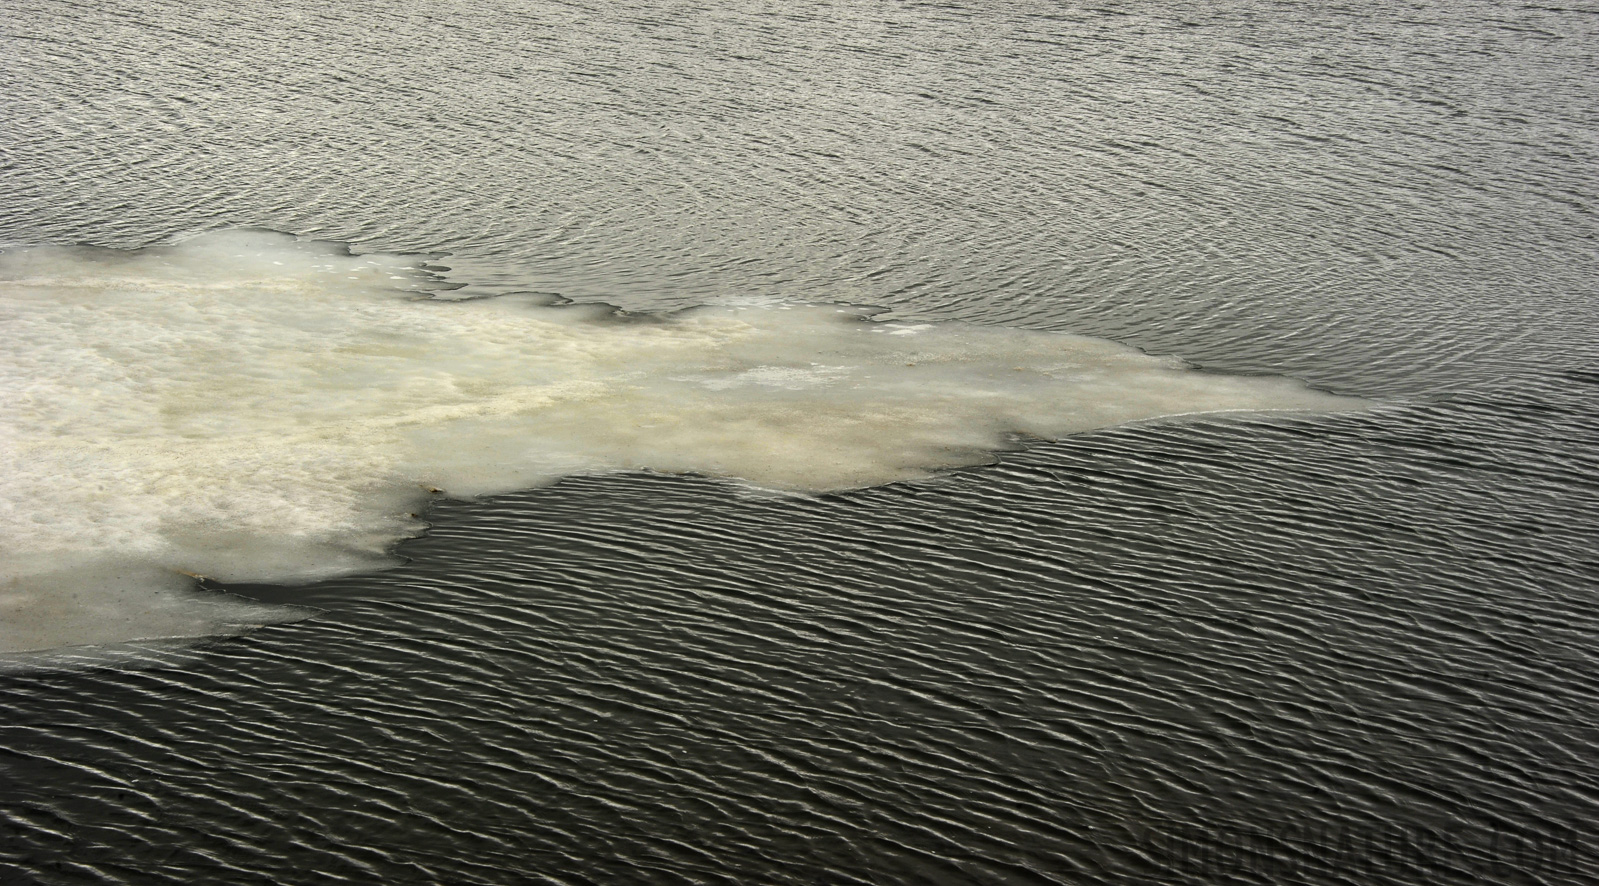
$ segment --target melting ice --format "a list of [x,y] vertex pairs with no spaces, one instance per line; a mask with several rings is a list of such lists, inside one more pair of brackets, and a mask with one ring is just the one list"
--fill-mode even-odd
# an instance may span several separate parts
[[227,231],[137,251],[46,247],[7,250],[0,264],[0,652],[231,632],[300,613],[192,590],[194,573],[228,581],[298,582],[383,564],[391,544],[421,528],[413,514],[432,487],[460,497],[527,488],[573,473],[639,469],[712,474],[774,489],[810,492],[864,487],[983,461],[1013,433],[1052,437],[1157,416],[1242,410],[1359,409],[1361,401],[1318,393],[1287,379],[1205,375],[1113,343],[1079,336],[949,323],[876,322],[863,311],[835,306],[706,308],[666,315],[623,318],[595,307],[553,306],[528,297],[454,301],[428,296],[434,280],[417,257],[350,253],[341,246],[259,231]]

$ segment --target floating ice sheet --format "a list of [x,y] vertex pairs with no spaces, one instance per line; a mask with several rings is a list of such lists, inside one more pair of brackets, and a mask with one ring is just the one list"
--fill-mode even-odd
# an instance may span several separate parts
[[1278,378],[1216,376],[1093,338],[950,323],[877,322],[864,310],[828,305],[706,308],[660,316],[619,316],[597,306],[552,306],[535,297],[448,301],[428,296],[438,283],[415,256],[350,255],[342,246],[258,231],[225,231],[138,251],[45,247],[7,250],[0,260],[0,651],[225,633],[302,614],[192,590],[192,573],[228,581],[299,582],[384,564],[391,544],[420,530],[414,513],[434,487],[460,497],[532,487],[572,473],[638,469],[718,475],[773,489],[812,492],[864,487],[985,461],[1015,433],[1048,438],[1157,416],[1241,410],[1336,410],[1364,405]]

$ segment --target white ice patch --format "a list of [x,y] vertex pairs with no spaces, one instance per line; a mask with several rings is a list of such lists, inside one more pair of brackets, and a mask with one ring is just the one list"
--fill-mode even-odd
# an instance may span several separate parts
[[[847,375],[849,371],[846,367],[825,367],[761,366],[739,372],[733,375],[719,374],[698,379],[700,385],[713,390],[726,390],[740,387],[757,386],[790,390],[800,390],[830,384]],[[679,376],[676,380],[687,380],[691,377]]]
[[808,492],[864,487],[983,461],[1013,432],[1050,437],[1156,416],[1238,410],[1359,409],[1362,401],[1316,393],[1291,380],[1204,375],[1104,340],[958,324],[875,324],[856,310],[811,306],[705,308],[665,316],[617,318],[594,306],[549,307],[535,297],[451,301],[426,297],[430,276],[415,257],[347,254],[342,247],[258,231],[229,231],[139,251],[44,247],[8,250],[0,262],[0,652],[229,632],[300,613],[192,591],[192,573],[228,581],[299,582],[383,564],[391,544],[421,528],[415,516],[432,487],[465,497],[531,487],[574,473],[638,469],[709,473],[769,488]]

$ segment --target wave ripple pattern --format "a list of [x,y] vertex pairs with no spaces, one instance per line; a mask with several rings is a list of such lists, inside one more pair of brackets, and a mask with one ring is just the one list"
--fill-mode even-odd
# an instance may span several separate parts
[[[347,537],[351,569],[405,534],[393,567],[287,586],[218,575],[180,601],[257,608],[200,613],[201,631],[259,629],[195,646],[148,640],[96,656],[64,652],[0,674],[0,881],[26,883],[1062,883],[1563,884],[1599,882],[1599,645],[1599,400],[1599,188],[1599,17],[1584,3],[1031,3],[388,2],[356,5],[17,0],[0,15],[0,243],[93,256],[153,254],[215,231],[271,228],[385,264],[395,290],[361,310],[551,317],[564,344],[648,334],[677,311],[774,330],[813,322],[826,337],[901,324],[1093,337],[1184,362],[1180,376],[1290,378],[1381,407],[1112,426],[1013,449],[879,485],[793,495],[693,474],[741,472],[685,459],[681,473],[576,472],[457,501],[382,481],[349,498]],[[704,366],[673,383],[704,398],[808,396],[795,375],[753,363],[754,376]],[[146,507],[104,523],[157,545],[192,536]],[[47,535],[87,512],[76,507],[8,515]],[[879,305],[890,314],[808,316],[817,305]],[[392,358],[347,350],[347,365]]]

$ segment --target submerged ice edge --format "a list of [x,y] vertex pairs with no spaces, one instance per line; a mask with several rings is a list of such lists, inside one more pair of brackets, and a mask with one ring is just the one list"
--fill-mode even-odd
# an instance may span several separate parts
[[216,232],[143,250],[35,247],[0,253],[0,548],[0,652],[167,637],[205,636],[304,615],[194,592],[192,574],[228,581],[299,582],[382,565],[392,544],[420,529],[416,513],[432,487],[462,497],[534,487],[570,474],[639,469],[706,474],[799,493],[861,488],[988,460],[1016,435],[1047,438],[1162,416],[1238,411],[1359,409],[1366,401],[1320,393],[1289,379],[1204,374],[1102,339],[964,324],[872,321],[869,311],[832,305],[713,307],[621,321],[600,311],[552,306],[550,298],[441,299],[426,296],[445,285],[419,256],[352,254],[343,246],[253,230]]

